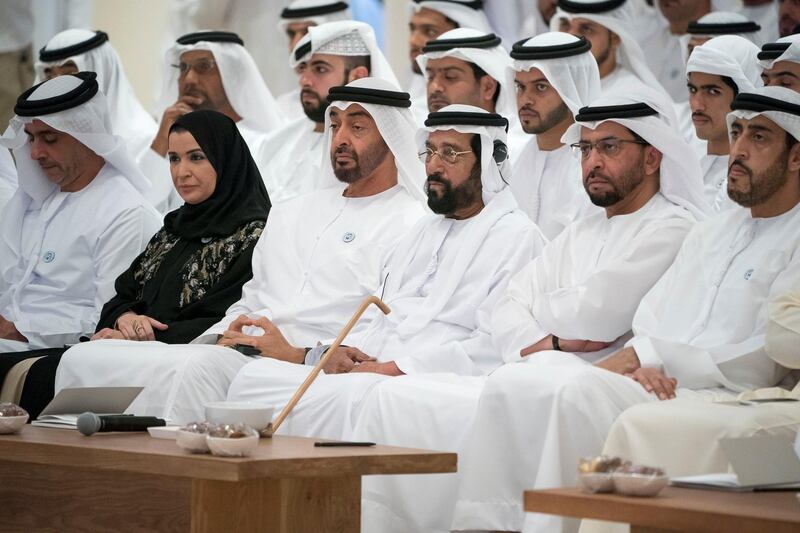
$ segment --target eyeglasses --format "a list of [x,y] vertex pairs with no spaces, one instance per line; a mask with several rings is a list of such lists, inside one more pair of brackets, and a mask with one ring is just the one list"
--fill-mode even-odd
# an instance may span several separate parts
[[170,65],[174,68],[178,69],[180,77],[186,76],[190,70],[194,70],[198,75],[202,76],[209,73],[217,66],[213,59],[202,59],[193,63],[181,62],[177,64]]
[[452,165],[456,163],[459,157],[465,154],[472,153],[472,151],[457,151],[451,147],[446,147],[441,150],[433,150],[429,148],[425,151],[418,154],[420,160],[424,163],[429,163],[432,159],[434,155],[438,155],[443,162]]
[[615,157],[620,153],[623,143],[630,143],[645,146],[650,144],[646,142],[637,140],[615,139],[604,139],[595,143],[587,142],[580,142],[569,145],[572,149],[580,154],[582,159],[587,159],[593,148],[597,150],[600,155],[604,157],[611,158]]

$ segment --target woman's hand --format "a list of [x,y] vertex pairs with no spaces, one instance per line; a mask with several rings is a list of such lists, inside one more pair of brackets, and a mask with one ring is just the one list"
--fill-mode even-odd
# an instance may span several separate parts
[[155,340],[154,328],[161,331],[168,329],[167,325],[145,315],[139,315],[129,311],[120,316],[117,320],[114,328],[119,331],[125,340],[142,341],[150,341]]

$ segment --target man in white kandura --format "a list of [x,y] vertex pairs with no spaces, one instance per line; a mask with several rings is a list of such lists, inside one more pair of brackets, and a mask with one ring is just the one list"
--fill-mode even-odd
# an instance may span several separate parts
[[[592,360],[622,346],[638,302],[668,267],[697,216],[702,216],[702,195],[697,162],[677,157],[686,144],[669,134],[650,144],[618,123],[606,121],[586,141],[596,144],[579,147],[589,154],[583,159],[585,193],[602,211],[573,223],[545,248],[542,254],[513,278],[491,316],[495,356],[510,363],[519,361],[526,354],[551,348],[552,333],[565,337],[563,350],[580,351],[582,357]],[[508,364],[485,378],[411,376],[380,384],[364,403],[352,438],[409,446],[458,451],[461,459],[460,475],[433,476],[424,480],[380,478],[370,479],[364,486],[364,516],[395,526],[395,531],[448,531],[452,529],[519,529],[522,520],[514,525],[495,518],[498,512],[493,509],[476,522],[468,507],[452,521],[460,478],[472,475],[463,465],[464,453],[476,437],[470,431],[484,384],[508,369],[525,372],[526,364]],[[626,114],[645,117],[625,120],[644,130],[637,122],[644,121],[647,137],[668,128],[652,106],[622,97],[598,102],[598,106],[619,104]],[[511,485],[514,475],[480,471],[492,494],[491,498],[520,499],[523,490]],[[591,125],[602,116],[584,108]],[[492,436],[505,442],[511,432]],[[495,411],[492,417],[502,417],[502,411]]]
[[513,86],[507,84],[506,71],[511,62],[505,49],[501,44],[501,39],[494,34],[468,28],[458,28],[447,32],[428,42],[422,49],[423,53],[417,56],[417,63],[427,80],[426,89],[427,110],[414,118],[421,124],[427,119],[428,113],[437,111],[449,105],[456,104],[470,105],[513,119],[515,106]]
[[[487,472],[486,452],[497,439],[513,430],[519,437],[512,439],[517,452],[507,454],[509,467],[518,472],[516,488],[546,488],[575,485],[578,458],[599,454],[612,423],[627,407],[681,396],[710,399],[732,399],[741,391],[777,385],[789,372],[763,353],[768,302],[800,284],[800,234],[796,231],[800,215],[800,116],[800,95],[784,88],[766,87],[737,95],[727,122],[732,136],[728,193],[742,208],[727,210],[693,227],[672,265],[642,300],[633,319],[633,335],[624,348],[594,366],[557,353],[534,365],[519,385],[514,375],[498,371],[490,380],[497,378],[491,395],[487,384],[473,432],[477,439],[465,466],[468,472]],[[536,514],[526,516],[526,531],[556,531],[555,518]],[[475,501],[477,494],[485,494],[485,478],[476,478],[461,494],[465,501]],[[516,512],[521,512],[519,495],[515,493]],[[499,421],[497,412],[509,413]],[[518,406],[528,406],[524,413]]]
[[[445,372],[466,376],[485,375],[500,364],[491,342],[488,322],[492,309],[511,276],[540,252],[545,240],[533,223],[519,210],[511,192],[504,184],[506,119],[471,106],[453,105],[431,114],[417,137],[421,157],[426,161],[428,205],[435,214],[425,217],[400,240],[383,268],[383,286],[376,292],[392,310],[388,316],[371,311],[345,341],[349,347],[340,349],[377,360],[362,362],[343,375],[321,375],[281,428],[285,434],[348,438],[363,400],[375,385],[396,375],[420,375]],[[313,349],[305,359],[306,365],[263,358],[244,367],[231,385],[228,399],[266,402],[281,407],[311,370],[309,365],[325,348]],[[303,363],[302,350],[294,362]],[[342,324],[349,318],[344,314],[340,319]]]
[[[331,186],[273,207],[253,255],[253,279],[244,286],[241,300],[229,308],[225,318],[189,345],[170,346],[159,343],[100,341],[82,344],[68,351],[61,360],[56,382],[56,391],[66,387],[87,386],[147,386],[131,408],[132,412],[168,417],[178,424],[204,418],[203,403],[224,400],[233,377],[250,359],[225,346],[210,346],[202,344],[241,344],[268,341],[279,326],[288,341],[299,346],[313,346],[318,339],[333,338],[362,300],[377,290],[382,281],[381,270],[385,257],[400,237],[424,215],[424,169],[417,159],[409,97],[384,80],[364,78],[331,92],[334,105],[350,109],[347,116],[339,115],[326,135],[326,150],[330,161],[324,173]],[[356,354],[344,351],[326,370],[332,372],[352,367]],[[266,349],[264,355],[287,359],[295,354]],[[252,341],[246,339],[233,341],[228,329],[240,336],[244,331]]]
[[[468,447],[462,461],[463,478],[452,529],[481,529],[522,530],[524,516],[521,497],[524,487],[555,486],[572,483],[572,456],[585,445],[578,439],[562,440],[563,433],[584,422],[550,415],[550,411],[561,408],[562,396],[571,392],[570,384],[581,376],[600,372],[605,358],[622,347],[630,335],[632,320],[639,302],[671,264],[693,222],[704,218],[709,209],[703,198],[698,160],[686,157],[687,145],[656,108],[671,108],[668,102],[650,101],[642,94],[606,94],[581,111],[563,139],[581,152],[584,185],[593,202],[607,210],[574,223],[546,248],[542,256],[514,279],[493,316],[493,334],[496,345],[508,363],[489,377],[481,394],[474,423],[467,436]],[[560,449],[569,467],[550,454]],[[509,452],[501,455],[486,452],[504,446]]]
[[637,0],[608,1],[604,0],[559,0],[557,10],[550,23],[551,30],[567,32],[579,37],[585,37],[592,45],[591,51],[597,61],[603,91],[607,92],[630,88],[633,85],[643,84],[653,89],[663,90],[646,59],[633,33],[646,25],[647,21],[642,19],[634,4]]
[[[720,403],[713,400],[798,397],[798,388],[791,392],[782,387],[794,384],[788,370],[800,368],[797,349],[800,331],[797,289],[800,285],[800,239],[796,231],[800,212],[800,95],[784,88],[766,87],[738,96],[728,119],[731,131],[731,170],[728,187],[731,197],[747,209],[729,210],[689,237],[674,267],[645,300],[637,313],[632,351],[641,364],[677,380],[678,387],[706,390],[704,395],[677,393],[678,398],[662,402],[644,402],[623,412],[611,428],[603,450],[665,468],[671,476],[694,475],[728,471],[728,461],[719,444],[719,438],[769,434],[794,437],[800,424],[800,410],[795,403],[757,404]],[[665,295],[679,291],[686,296],[673,301]],[[611,529],[593,523],[591,531]],[[671,438],[678,430],[685,438]]]
[[423,121],[427,116],[427,81],[416,60],[422,52],[423,48],[429,41],[434,40],[446,32],[458,28],[470,28],[487,34],[493,32],[482,6],[482,2],[477,2],[466,0],[415,0],[409,3],[409,52],[410,66],[408,91],[411,95],[413,115]]
[[600,94],[600,81],[596,62],[590,51],[591,44],[587,40],[559,32],[548,32],[514,45],[511,56],[515,61],[508,74],[516,86],[518,114],[522,127],[529,137],[520,154],[512,158],[514,165],[509,184],[520,206],[537,225],[548,239],[554,239],[569,224],[593,210],[581,182],[580,162],[571,149],[560,140],[573,121],[578,110]]
[[[689,23],[687,34],[681,37],[681,51],[684,55],[684,63],[686,63],[694,49],[713,38],[724,35],[738,35],[760,46],[760,40],[758,32],[759,26],[737,13],[731,12],[717,11],[704,16],[699,21]],[[675,103],[675,110],[679,123],[679,127],[687,140],[696,150],[697,155],[702,159],[707,152],[705,142],[698,138],[692,118],[692,113],[690,100]],[[729,110],[729,106],[724,109],[726,114]]]
[[[288,41],[288,49],[291,54],[300,39],[307,35],[308,28],[326,23],[352,19],[347,2],[335,0],[295,0],[282,10],[278,27],[281,32],[285,34]],[[297,87],[280,95],[276,98],[279,107],[290,122],[305,116],[301,100],[301,88]]]
[[734,97],[741,92],[748,92],[763,85],[760,68],[757,62],[758,47],[744,38],[734,35],[724,35],[712,39],[694,49],[686,65],[687,83],[692,122],[698,138],[706,141],[706,152],[700,159],[702,169],[706,201],[717,211],[737,206],[727,195],[728,158],[730,150],[726,118]]
[[758,56],[759,64],[763,70],[761,75],[765,86],[782,86],[800,93],[800,33],[779,39],[777,42],[764,44]]
[[124,70],[121,60],[105,32],[82,29],[68,29],[52,37],[39,52],[39,58],[35,65],[37,83],[65,74],[74,74],[80,71],[91,71],[97,73],[97,82],[107,101],[112,132],[125,141],[131,154],[140,165],[144,174],[150,179],[152,186],[144,195],[162,215],[178,202],[169,172],[165,173],[163,163],[148,167],[145,163],[153,161],[145,156],[150,152],[150,146],[158,128],[157,123],[144,108],[136,96]]
[[267,135],[285,123],[284,117],[241,38],[236,33],[221,31],[201,31],[180,36],[165,54],[162,90],[159,103],[162,114],[158,130],[152,141],[146,164],[148,169],[160,166],[166,176],[170,176],[166,158],[169,130],[177,117],[196,109],[210,109],[223,113],[236,122],[239,130],[247,144],[262,175],[272,163],[269,159],[258,158],[259,153]]
[[337,21],[310,27],[307,34],[296,43],[289,62],[299,75],[300,99],[304,114],[268,136],[259,152],[254,154],[255,159],[270,162],[261,172],[273,205],[316,190],[327,185],[323,178],[329,157],[325,144],[324,125],[328,92],[331,87],[343,85],[368,76],[385,80],[395,87],[399,84],[388,62],[378,47],[373,29],[365,23],[352,21]]
[[759,47],[763,44],[759,32],[761,28],[757,23],[748,19],[739,13],[724,11],[714,11],[702,17],[696,21],[690,22],[687,28],[687,34],[681,37],[681,49],[684,54],[684,58],[688,59],[694,49],[713,38],[724,35],[738,35],[746,39]]
[[15,108],[16,113],[0,142],[1,147],[13,149],[19,175],[19,188],[0,214],[0,352],[56,347],[77,342],[81,335],[93,332],[102,307],[114,295],[114,280],[141,251],[160,225],[160,216],[141,195],[150,185],[130,155],[123,140],[111,133],[108,107],[93,72],[58,77],[35,86],[21,95]]

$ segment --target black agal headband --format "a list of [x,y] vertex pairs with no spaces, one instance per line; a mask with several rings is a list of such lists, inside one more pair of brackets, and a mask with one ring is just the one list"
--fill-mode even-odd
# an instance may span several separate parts
[[795,104],[778,99],[762,95],[750,93],[740,93],[734,99],[731,105],[731,110],[744,110],[757,112],[770,111],[778,111],[800,116],[800,105]]
[[583,37],[579,37],[576,41],[564,44],[540,46],[526,46],[523,44],[530,39],[521,40],[514,44],[510,56],[516,60],[535,60],[554,59],[568,57],[582,54],[591,50],[591,43]]
[[688,23],[687,34],[698,35],[735,35],[745,33],[752,33],[760,31],[761,26],[753,21],[743,22],[715,23],[701,23],[696,21]]
[[244,42],[239,35],[233,32],[221,31],[201,31],[183,35],[176,40],[177,43],[183,45],[191,45],[200,42],[211,42],[234,43],[244,46]]
[[613,10],[625,4],[626,0],[607,0],[589,3],[579,2],[568,0],[558,0],[557,6],[564,11],[570,13],[601,13]]
[[96,73],[87,71],[71,75],[82,80],[81,84],[68,92],[45,99],[28,100],[31,94],[49,80],[31,87],[20,95],[14,108],[15,114],[21,117],[43,116],[76,107],[88,101],[98,93],[98,84],[96,80]]
[[289,19],[300,20],[312,17],[330,14],[346,10],[349,7],[347,3],[341,1],[323,5],[299,8],[291,8],[287,7],[283,9],[280,15],[282,19]]
[[507,132],[509,123],[507,119],[499,114],[493,113],[463,112],[447,111],[449,112],[434,112],[430,113],[424,123],[426,127],[444,126],[467,125],[495,127],[503,127]]
[[635,103],[631,104],[604,106],[586,107],[580,108],[578,113],[575,118],[575,122],[589,122],[618,119],[635,118],[658,115],[657,111],[645,103]]
[[759,60],[773,60],[779,57],[791,46],[792,42],[776,42],[774,43],[767,43],[763,45],[757,56]]
[[448,51],[457,48],[464,48],[483,49],[494,48],[500,45],[502,40],[493,33],[474,37],[449,39],[438,39],[428,42],[423,48],[423,53]]
[[[483,5],[483,0],[462,1],[454,0],[435,0],[437,1],[446,3],[450,3],[455,5],[459,5],[470,8],[474,10],[482,10],[484,6]],[[414,2],[418,4],[423,2],[426,0],[414,0]]]
[[410,94],[405,92],[393,91],[361,87],[343,86],[330,88],[327,98],[329,103],[336,101],[348,101],[371,104],[375,104],[393,107],[408,108],[411,106]]
[[107,33],[100,31],[96,31],[92,37],[84,41],[68,46],[61,48],[48,50],[46,46],[41,48],[39,52],[39,60],[43,62],[52,62],[57,61],[85,53],[100,46],[109,40]]

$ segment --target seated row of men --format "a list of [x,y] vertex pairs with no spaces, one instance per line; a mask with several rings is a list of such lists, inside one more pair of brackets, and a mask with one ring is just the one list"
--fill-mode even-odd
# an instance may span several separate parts
[[[366,317],[286,423],[287,433],[454,449],[464,452],[459,475],[430,482],[373,480],[365,492],[367,517],[421,529],[521,529],[521,489],[571,483],[577,457],[599,451],[615,418],[628,407],[674,397],[731,398],[742,391],[780,384],[794,360],[773,360],[763,351],[768,303],[798,287],[797,218],[800,214],[800,95],[783,87],[767,87],[737,94],[728,118],[731,142],[728,194],[739,206],[708,218],[699,164],[669,121],[669,108],[657,92],[590,94],[577,89],[576,100],[591,103],[579,109],[563,138],[580,160],[584,193],[598,211],[572,223],[549,243],[519,208],[507,185],[506,119],[473,106],[451,105],[429,115],[424,128],[415,132],[408,96],[384,80],[364,78],[330,91],[325,134],[330,163],[321,177],[332,185],[271,208],[256,166],[233,120],[213,111],[188,112],[170,128],[167,149],[176,190],[185,201],[115,284],[116,295],[103,308],[106,325],[94,337],[116,339],[84,343],[67,351],[58,368],[55,386],[146,385],[133,409],[182,423],[201,417],[203,402],[228,398],[284,404],[361,298],[379,294],[394,312]],[[9,305],[57,306],[65,322],[81,315],[40,285],[56,278],[47,269],[73,276],[61,289],[73,289],[74,269],[59,262],[62,242],[74,247],[103,244],[133,247],[157,217],[135,189],[138,169],[108,133],[104,98],[92,73],[81,73],[44,82],[21,95],[6,143],[13,146],[19,165],[21,191],[8,207],[20,217],[13,240],[3,239],[16,264],[4,271]],[[594,62],[585,41],[563,34],[546,34],[516,48],[520,58],[571,88]],[[104,224],[134,213],[127,234],[93,237],[78,224],[91,224],[91,208],[102,210]],[[142,344],[172,330],[202,331],[193,345]],[[215,298],[228,299],[240,289],[242,295],[216,324],[210,316]],[[254,345],[264,357],[253,361],[227,346]],[[442,502],[421,512],[432,491],[450,496],[449,509]],[[112,203],[103,187],[124,183]],[[103,267],[86,251],[84,268]],[[49,250],[30,246],[38,234]],[[20,315],[24,320],[44,315],[44,310]]]
[[[379,530],[522,529],[521,490],[573,483],[577,456],[599,453],[610,431],[609,448],[648,423],[644,409],[675,395],[698,399],[698,404],[784,383],[789,368],[800,366],[790,342],[765,344],[766,325],[797,336],[798,238],[794,230],[800,199],[800,95],[786,88],[760,86],[755,55],[735,55],[738,38],[720,37],[698,47],[690,57],[689,84],[711,97],[715,89],[694,73],[716,77],[717,88],[731,88],[733,112],[721,114],[729,147],[724,189],[734,206],[714,216],[704,193],[702,167],[679,130],[672,103],[658,91],[631,85],[600,92],[600,73],[588,41],[555,31],[519,43],[512,52],[520,124],[538,134],[528,142],[529,163],[509,169],[508,119],[467,102],[448,103],[427,116],[425,127],[417,130],[408,96],[384,78],[368,77],[330,88],[319,101],[322,147],[314,189],[273,206],[251,144],[235,119],[210,111],[179,112],[163,134],[174,190],[184,204],[161,220],[144,195],[148,180],[113,132],[97,75],[58,76],[23,93],[3,143],[14,148],[20,189],[3,212],[0,263],[0,334],[5,351],[59,346],[87,333],[100,340],[72,347],[58,364],[55,386],[146,385],[133,410],[186,422],[202,417],[203,402],[228,398],[258,400],[282,407],[364,296],[379,295],[392,309],[391,315],[367,314],[283,428],[284,433],[364,440],[460,451],[460,474],[433,479],[375,479],[365,483],[364,518]],[[790,39],[761,51],[765,77],[777,79],[797,62],[796,44]],[[362,50],[364,40],[322,25],[316,51]],[[535,195],[536,210],[551,212],[551,227],[517,206]],[[534,170],[555,149],[565,154],[563,165]],[[226,346],[254,345],[264,357],[253,361]],[[546,517],[532,516],[528,528],[553,530]],[[538,184],[521,195],[516,188],[537,173]],[[477,51],[460,41],[446,50]],[[570,188],[560,196],[551,195],[555,185]]]

